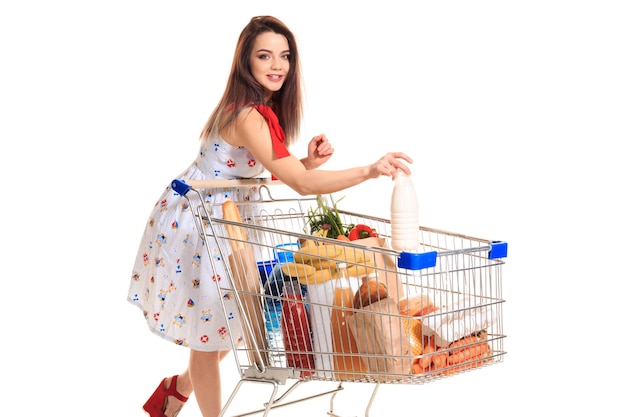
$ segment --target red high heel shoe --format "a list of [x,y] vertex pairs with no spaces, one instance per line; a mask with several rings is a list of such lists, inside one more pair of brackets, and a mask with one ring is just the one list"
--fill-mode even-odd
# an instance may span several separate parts
[[173,396],[182,402],[186,402],[188,398],[179,393],[176,389],[176,385],[178,374],[172,377],[169,388],[165,389],[165,384],[166,378],[164,378],[160,384],[145,404],[144,403],[143,409],[152,417],[166,417],[163,411],[166,405],[167,397],[169,396]]

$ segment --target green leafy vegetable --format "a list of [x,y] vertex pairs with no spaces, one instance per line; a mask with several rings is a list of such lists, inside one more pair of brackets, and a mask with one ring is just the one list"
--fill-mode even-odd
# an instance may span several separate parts
[[335,202],[331,208],[324,203],[322,196],[318,195],[317,198],[318,204],[318,208],[309,208],[307,216],[308,221],[307,222],[312,235],[320,236],[330,238],[337,238],[337,236],[342,235],[347,236],[353,225],[346,227],[344,227],[337,209],[337,204],[343,197]]

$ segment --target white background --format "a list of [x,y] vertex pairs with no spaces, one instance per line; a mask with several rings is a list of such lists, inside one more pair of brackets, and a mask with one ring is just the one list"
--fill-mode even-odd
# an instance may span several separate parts
[[[253,15],[272,14],[284,21],[298,37],[306,85],[306,119],[297,153],[313,134],[327,133],[337,150],[329,168],[368,164],[388,151],[401,150],[414,157],[413,180],[419,193],[421,224],[510,243],[504,271],[506,357],[502,364],[422,386],[382,386],[369,415],[384,416],[396,406],[412,415],[499,416],[513,414],[566,414],[572,412],[614,415],[623,387],[609,382],[623,378],[624,299],[624,151],[626,103],[625,14],[619,1],[490,1],[386,2],[292,1],[173,2],[175,1],[13,1],[0,5],[0,167],[6,187],[2,199],[2,325],[2,415],[142,416],[141,406],[163,377],[183,371],[188,352],[150,335],[138,310],[126,302],[126,292],[137,245],[149,211],[165,185],[195,158],[200,129],[222,93],[238,34]],[[387,216],[392,181],[382,177],[345,192],[344,208]],[[351,385],[338,397],[337,413],[363,415],[372,384]],[[323,416],[328,408],[327,397],[277,411],[271,415]],[[269,397],[258,386],[239,400],[235,408],[254,409]],[[224,395],[229,394],[239,377],[231,357],[223,363]],[[200,416],[193,399],[180,416]],[[312,382],[304,390],[321,390],[326,385]]]

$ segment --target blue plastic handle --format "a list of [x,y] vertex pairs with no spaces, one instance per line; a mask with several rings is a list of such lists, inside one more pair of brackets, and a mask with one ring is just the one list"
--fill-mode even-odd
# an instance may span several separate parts
[[493,241],[491,244],[491,250],[489,253],[489,259],[496,259],[503,258],[507,257],[508,253],[508,245],[506,242],[500,241]]
[[431,252],[420,253],[406,252],[401,252],[397,262],[399,268],[414,270],[419,270],[430,267],[434,267],[436,264],[437,254],[436,250]]
[[176,179],[172,181],[171,185],[172,189],[182,196],[185,196],[186,194],[192,187],[183,181],[181,180]]

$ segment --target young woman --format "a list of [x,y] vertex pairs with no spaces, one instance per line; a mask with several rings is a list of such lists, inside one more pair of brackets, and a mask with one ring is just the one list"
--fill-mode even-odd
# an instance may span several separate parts
[[[195,160],[178,178],[183,180],[251,178],[267,175],[265,170],[303,196],[337,192],[383,175],[395,178],[399,169],[410,175],[410,170],[401,160],[412,164],[412,158],[400,152],[389,152],[371,164],[333,171],[317,169],[333,155],[334,150],[324,134],[310,139],[306,158],[299,159],[290,154],[288,149],[298,137],[302,115],[302,99],[299,57],[294,35],[282,22],[271,16],[253,17],[240,34],[225,92],[203,129],[200,138],[200,151]],[[181,374],[163,379],[143,408],[151,417],[176,416],[193,391],[203,417],[216,417],[221,410],[220,362],[232,347],[229,337],[225,333],[227,319],[213,277],[225,277],[222,260],[216,259],[215,271],[204,257],[209,253],[202,243],[191,213],[186,210],[186,200],[167,187],[153,208],[139,248],[127,299],[142,310],[150,330],[165,339],[188,348],[190,352],[189,366]],[[207,189],[206,200],[214,204],[215,211],[225,199],[254,198],[255,188],[233,188]],[[235,318],[229,322],[233,340],[243,343],[241,325],[234,300],[224,300],[227,312]],[[213,212],[214,217],[221,216],[221,212]]]

